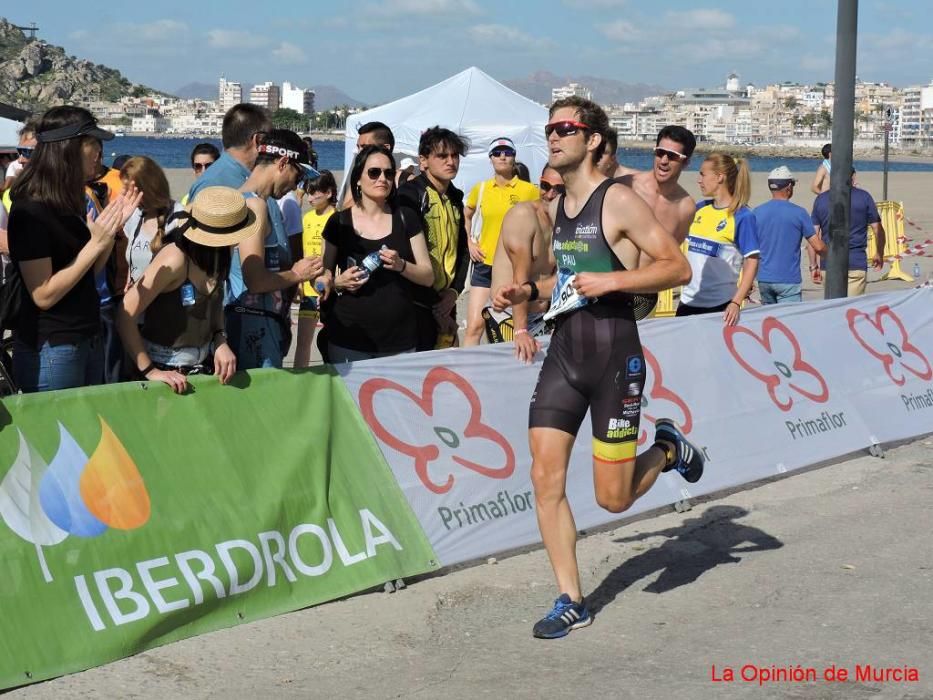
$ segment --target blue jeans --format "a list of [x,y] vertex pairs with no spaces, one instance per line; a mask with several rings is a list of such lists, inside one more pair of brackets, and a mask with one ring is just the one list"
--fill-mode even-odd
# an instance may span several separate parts
[[762,304],[774,304],[800,302],[802,301],[801,284],[772,283],[759,281],[759,290]]
[[229,345],[237,360],[237,370],[243,370],[274,367],[281,368],[291,339],[285,340],[282,324],[275,319],[268,317],[243,314],[227,310],[225,317],[225,328]]
[[47,341],[37,350],[16,339],[13,346],[13,377],[18,389],[25,393],[41,392],[101,384],[103,377],[103,367],[104,361],[103,346],[99,335],[81,340],[74,344],[50,345]]

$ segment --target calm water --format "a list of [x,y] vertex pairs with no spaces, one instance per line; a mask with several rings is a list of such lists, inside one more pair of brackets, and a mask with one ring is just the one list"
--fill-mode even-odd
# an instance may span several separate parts
[[[190,164],[190,152],[197,143],[208,141],[221,148],[220,139],[166,138],[152,138],[127,136],[116,138],[104,144],[104,161],[109,164],[116,155],[125,154],[150,156],[164,168],[187,168]],[[785,164],[795,173],[802,173],[815,170],[818,158],[773,158],[752,156],[749,160],[752,170],[766,172]],[[344,145],[342,141],[317,141],[314,146],[319,156],[319,166],[324,169],[343,170]],[[619,152],[619,161],[627,166],[643,169],[651,168],[653,160],[650,151],[621,148]],[[889,166],[890,171],[933,172],[933,164],[927,163],[892,161]],[[881,161],[867,161],[855,160],[855,168],[860,171],[882,171]],[[698,170],[699,162],[695,159],[692,170]]]

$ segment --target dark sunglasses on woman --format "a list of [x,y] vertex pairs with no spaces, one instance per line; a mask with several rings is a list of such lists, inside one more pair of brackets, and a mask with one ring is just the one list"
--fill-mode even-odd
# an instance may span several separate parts
[[17,152],[20,157],[24,158],[29,159],[33,153],[34,148],[30,147],[17,147]]
[[542,180],[539,185],[539,189],[541,193],[549,193],[552,189],[556,192],[561,195],[565,193],[565,186],[561,184],[554,185],[546,181]]
[[394,181],[396,170],[393,168],[382,169],[377,167],[371,167],[366,170],[367,177],[371,180],[377,181],[381,173],[389,182]]

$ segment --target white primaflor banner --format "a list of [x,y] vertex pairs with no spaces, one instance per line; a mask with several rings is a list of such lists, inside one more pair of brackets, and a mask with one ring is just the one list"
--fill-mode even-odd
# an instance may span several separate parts
[[[840,300],[762,307],[743,311],[740,326],[724,329],[720,314],[648,321],[639,324],[645,357],[646,379],[642,400],[640,451],[652,445],[654,420],[671,417],[708,457],[703,480],[689,485],[676,473],[662,474],[655,486],[626,515],[832,459],[870,446],[933,432],[933,288],[913,291]],[[396,356],[338,368],[441,561],[448,565],[540,541],[535,517],[527,433],[528,406],[544,354],[530,367],[515,361],[510,344]],[[596,505],[593,493],[589,416],[582,425],[572,455],[566,490],[579,528],[588,528],[620,518]]]

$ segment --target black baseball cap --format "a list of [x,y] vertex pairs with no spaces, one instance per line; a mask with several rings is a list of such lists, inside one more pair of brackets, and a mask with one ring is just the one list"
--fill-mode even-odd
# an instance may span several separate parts
[[92,119],[79,123],[70,124],[59,128],[42,131],[37,131],[36,136],[37,142],[44,143],[57,142],[79,137],[88,136],[104,141],[108,141],[114,139],[114,134],[97,126],[97,120],[92,118]]
[[285,157],[300,167],[306,179],[319,177],[320,173],[311,166],[307,144],[293,132],[281,129],[275,129],[263,134],[261,142],[257,148],[258,153],[279,157]]

